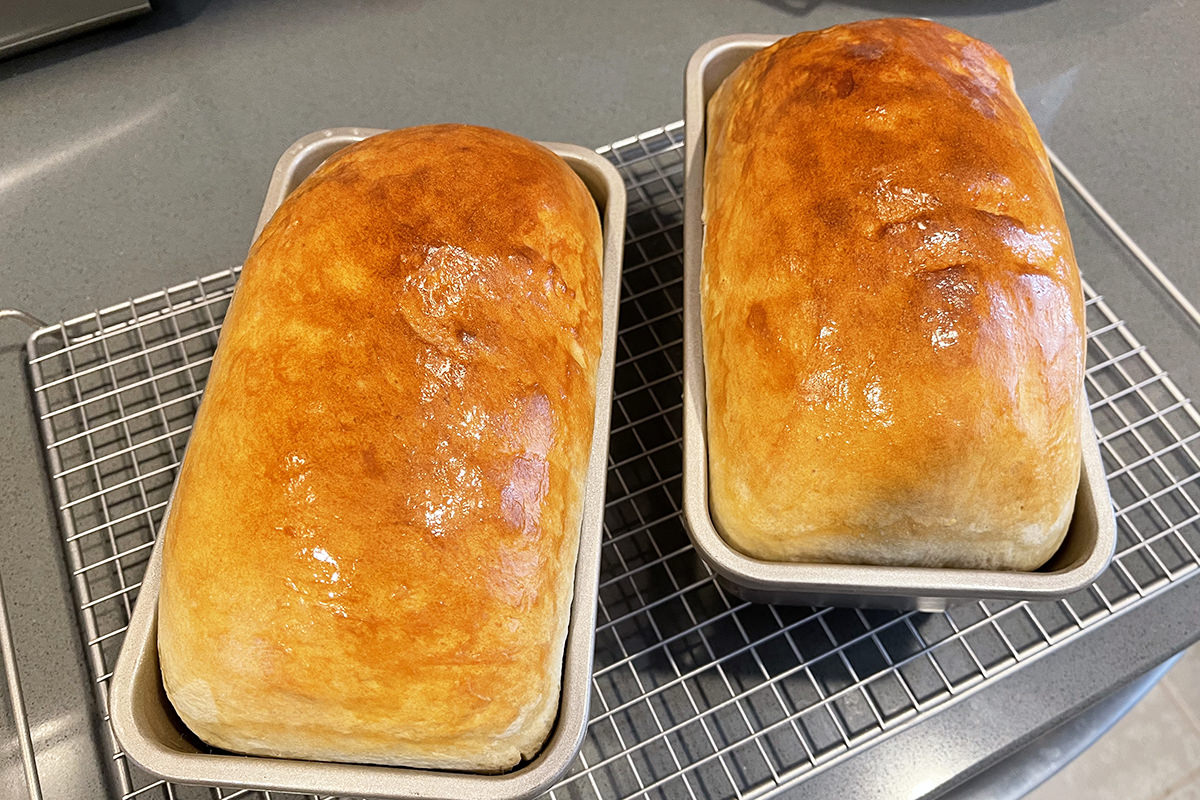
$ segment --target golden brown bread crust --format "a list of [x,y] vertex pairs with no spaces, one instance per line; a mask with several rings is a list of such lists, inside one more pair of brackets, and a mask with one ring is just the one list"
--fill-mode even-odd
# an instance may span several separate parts
[[1082,395],[1084,325],[1081,286],[1059,197],[1041,140],[1014,90],[1009,65],[988,45],[929,21],[890,19],[855,23],[786,38],[748,58],[722,85],[709,103],[702,306],[707,392],[711,512],[722,535],[743,553],[763,559],[1033,570],[1051,556],[1066,535],[1080,474],[1079,412]]
[[392,131],[347,148],[324,165],[281,206],[251,250],[229,311],[166,524],[158,637],[164,684],[187,727],[213,745],[244,753],[486,771],[506,769],[540,750],[556,714],[592,426],[601,328],[601,235],[597,206],[579,178],[553,153],[519,137],[483,128],[448,125]]

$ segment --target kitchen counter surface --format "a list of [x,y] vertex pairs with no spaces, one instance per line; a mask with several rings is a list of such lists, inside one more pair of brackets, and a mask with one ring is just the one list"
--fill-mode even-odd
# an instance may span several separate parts
[[[283,149],[302,134],[327,126],[396,127],[438,121],[482,123],[536,138],[598,146],[680,118],[684,65],[697,45],[715,36],[740,32],[789,33],[863,17],[906,14],[932,17],[992,43],[1014,63],[1019,90],[1047,142],[1189,297],[1200,298],[1194,242],[1200,215],[1200,89],[1200,4],[1185,1],[1027,0],[824,3],[817,0],[612,0],[606,3],[426,1],[333,3],[298,0],[288,4],[200,1],[158,3],[154,14],[0,64],[0,307],[19,307],[52,321],[235,265],[244,257],[272,166]],[[1199,636],[1200,581],[1190,580],[1018,670],[1011,676],[804,784],[804,796],[898,797],[937,794],[1149,669]],[[19,324],[0,320],[0,556],[46,798],[103,797],[103,743],[61,560],[59,534],[39,452]],[[1188,394],[1200,387],[1198,333],[1142,273],[1080,264],[1086,276]],[[0,781],[16,762],[13,725],[0,711]]]

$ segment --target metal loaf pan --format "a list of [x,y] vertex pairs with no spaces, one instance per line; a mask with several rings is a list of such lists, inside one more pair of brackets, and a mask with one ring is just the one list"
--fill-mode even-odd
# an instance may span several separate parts
[[1089,407],[1084,402],[1079,421],[1084,455],[1073,520],[1063,545],[1047,565],[1033,572],[806,563],[770,562],[752,558],[731,547],[715,528],[709,511],[706,404],[700,292],[704,230],[702,216],[707,107],[710,96],[743,60],[781,38],[776,36],[736,35],[713,40],[699,47],[689,62],[685,78],[686,137],[684,247],[684,512],[691,539],[704,560],[731,591],[747,600],[778,603],[893,608],[938,611],[957,601],[976,599],[1050,599],[1063,597],[1092,583],[1107,566],[1115,549],[1116,528],[1107,484]]
[[[572,145],[545,143],[581,177],[600,207],[603,230],[603,334],[597,381],[594,430],[589,462],[558,715],[549,739],[537,757],[507,773],[494,775],[247,756],[206,750],[175,715],[162,686],[156,641],[157,607],[161,565],[161,536],[154,547],[111,683],[109,710],[114,734],[127,755],[146,770],[174,782],[304,793],[392,798],[440,798],[460,800],[479,798],[529,798],[546,790],[571,764],[582,742],[588,720],[596,614],[626,200],[623,179],[609,162],[591,150]],[[311,133],[289,147],[276,165],[255,237],[289,192],[335,151],[382,131],[358,128],[338,128]]]

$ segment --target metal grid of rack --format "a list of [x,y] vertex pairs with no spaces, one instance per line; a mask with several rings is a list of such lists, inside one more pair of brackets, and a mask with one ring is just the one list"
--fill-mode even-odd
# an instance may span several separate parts
[[[1087,383],[1118,520],[1119,538],[1114,564],[1093,586],[1057,603],[974,602],[937,614],[757,605],[743,602],[722,590],[691,548],[681,519],[682,123],[677,123],[600,149],[627,178],[629,206],[590,727],[579,758],[550,794],[558,799],[760,797],[794,784],[898,732],[1196,572],[1200,564],[1200,462],[1196,450],[1200,416],[1103,300],[1087,290],[1088,354]],[[107,707],[107,685],[198,403],[237,270],[229,270],[42,329],[29,340],[29,364],[75,597],[100,710]],[[110,735],[114,788],[122,798],[260,797],[281,795],[168,785],[129,764]]]

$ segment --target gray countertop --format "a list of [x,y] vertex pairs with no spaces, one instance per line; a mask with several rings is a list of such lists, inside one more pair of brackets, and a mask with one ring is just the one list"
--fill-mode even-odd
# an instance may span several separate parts
[[[288,3],[162,1],[150,16],[0,64],[0,306],[17,306],[54,321],[236,264],[245,254],[272,165],[284,148],[305,132],[331,125],[394,127],[437,121],[464,121],[504,128],[530,137],[597,146],[680,118],[683,68],[693,48],[709,38],[735,32],[788,33],[862,17],[904,14],[934,17],[992,43],[1013,62],[1022,95],[1049,144],[1189,297],[1200,298],[1193,233],[1199,220],[1200,4],[1186,0],[1031,2],[1027,0],[823,3],[816,0],[611,0],[605,3],[471,2],[463,0],[339,3],[298,0]],[[23,365],[22,332],[15,323],[0,330],[0,552],[47,798],[101,795],[100,737],[68,593]],[[1193,581],[1025,667],[1019,680],[1005,680],[871,750],[871,769],[831,769],[805,786],[851,796],[915,796],[955,783],[1196,639],[1200,582]],[[1142,275],[1081,265],[1085,273],[1186,391],[1200,385],[1197,335]],[[11,722],[0,715],[5,760],[11,757]]]

